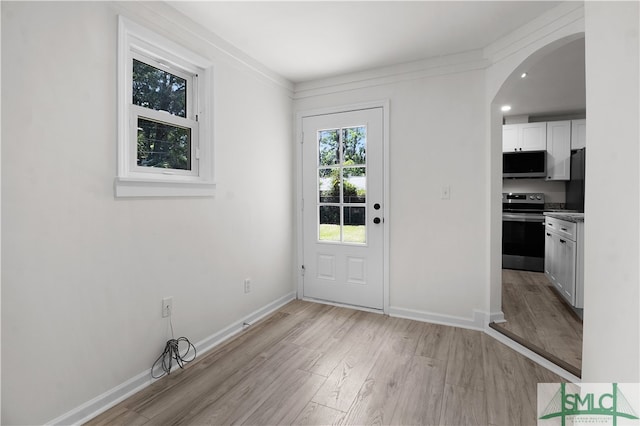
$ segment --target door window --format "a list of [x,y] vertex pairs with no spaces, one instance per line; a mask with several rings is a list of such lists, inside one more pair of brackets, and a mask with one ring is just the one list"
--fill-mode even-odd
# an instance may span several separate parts
[[353,244],[367,244],[366,216],[367,176],[366,159],[367,129],[365,125],[353,127],[321,130],[317,131],[318,160],[317,164],[318,188],[317,204],[318,214],[318,240],[324,242],[339,242]]

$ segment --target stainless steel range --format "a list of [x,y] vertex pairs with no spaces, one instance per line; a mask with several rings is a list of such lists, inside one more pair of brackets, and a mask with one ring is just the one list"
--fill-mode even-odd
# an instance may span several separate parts
[[545,218],[543,214],[544,206],[544,194],[538,193],[503,193],[502,197],[503,209],[503,236],[502,240],[503,268],[544,272],[544,248],[545,244],[544,231]]

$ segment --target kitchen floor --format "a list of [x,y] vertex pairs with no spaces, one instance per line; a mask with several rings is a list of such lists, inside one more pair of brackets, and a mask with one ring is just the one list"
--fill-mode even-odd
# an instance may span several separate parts
[[528,343],[560,359],[576,369],[581,371],[582,359],[582,322],[556,292],[543,273],[503,269],[502,278],[502,306],[506,322],[498,324],[493,328],[505,330],[518,336]]

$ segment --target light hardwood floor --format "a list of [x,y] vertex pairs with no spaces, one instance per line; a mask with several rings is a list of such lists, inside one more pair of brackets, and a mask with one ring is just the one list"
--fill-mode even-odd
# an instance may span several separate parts
[[293,301],[230,341],[204,355],[184,369],[160,380],[89,422],[90,425],[161,425],[180,424],[201,425],[246,424],[250,425],[387,424],[436,425],[531,425],[536,423],[536,383],[541,382],[561,382],[561,378],[510,349],[482,332],[418,322],[344,308],[301,301]]
[[582,361],[582,323],[577,317],[555,292],[552,286],[543,273],[504,269],[502,276],[502,306],[506,322],[498,324],[498,328],[503,328],[522,338],[530,344],[535,346],[576,368],[574,374],[580,376]]

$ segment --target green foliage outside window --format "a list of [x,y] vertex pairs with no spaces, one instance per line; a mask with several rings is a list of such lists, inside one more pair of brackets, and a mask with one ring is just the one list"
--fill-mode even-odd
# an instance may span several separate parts
[[[146,119],[139,118],[137,125],[137,162],[138,166],[185,170],[191,170],[191,133],[190,129]],[[186,101],[187,81],[168,72],[134,59],[133,64],[133,104],[158,111],[165,111],[173,115],[183,118],[187,116]]]

